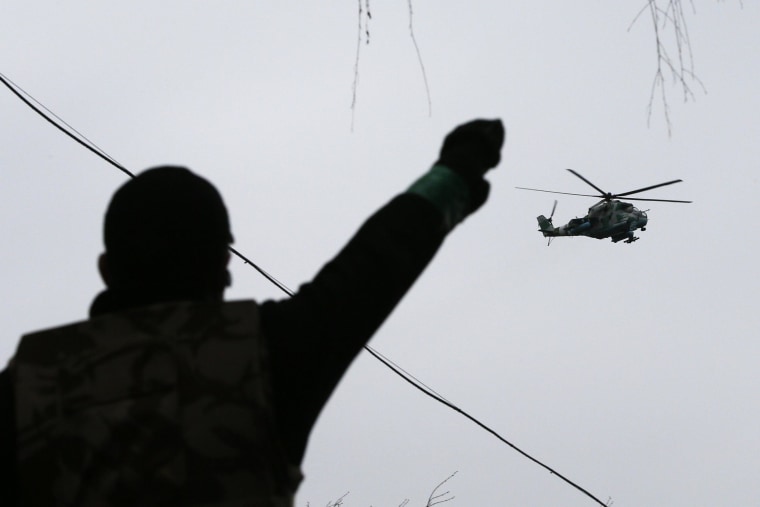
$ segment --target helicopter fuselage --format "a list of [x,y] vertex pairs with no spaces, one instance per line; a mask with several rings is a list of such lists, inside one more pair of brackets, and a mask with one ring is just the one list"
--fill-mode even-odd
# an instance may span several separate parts
[[[534,188],[518,187],[519,189],[558,194],[601,198],[602,200],[590,207],[586,216],[572,219],[566,224],[555,228],[552,223],[552,219],[557,206],[556,199],[549,218],[541,215],[537,218],[539,225],[539,232],[543,233],[544,237],[549,237],[549,245],[552,238],[558,236],[584,236],[600,239],[609,238],[616,243],[624,239],[626,243],[631,243],[639,238],[633,235],[635,230],[640,229],[644,231],[648,221],[646,213],[638,209],[630,203],[621,201],[616,198],[631,195],[681,182],[680,178],[626,192],[615,194],[606,192],[572,169],[567,170],[600,193],[596,195],[554,191]],[[633,197],[625,197],[634,201],[651,201],[675,203],[689,203],[692,201]]]
[[574,218],[564,225],[554,228],[549,220],[542,215],[538,217],[540,230],[545,237],[564,236],[585,236],[600,239],[611,238],[614,243],[623,240],[630,243],[639,238],[634,236],[634,231],[638,229],[644,230],[648,220],[646,213],[629,203],[617,200],[603,200],[589,208],[587,215],[581,218]]

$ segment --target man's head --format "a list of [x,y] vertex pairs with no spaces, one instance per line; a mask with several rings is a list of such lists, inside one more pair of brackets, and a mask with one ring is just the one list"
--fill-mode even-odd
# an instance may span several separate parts
[[233,240],[226,208],[220,195],[213,185],[206,180],[181,167],[163,166],[144,171],[118,189],[112,198],[105,216],[104,229],[105,253],[101,257],[99,267],[104,280],[109,289],[165,293],[194,298],[219,297],[230,281],[226,266],[229,256],[228,246]]

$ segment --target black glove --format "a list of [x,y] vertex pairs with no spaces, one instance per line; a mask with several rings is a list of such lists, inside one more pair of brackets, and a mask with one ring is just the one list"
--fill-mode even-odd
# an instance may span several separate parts
[[504,128],[500,119],[492,120],[477,119],[459,126],[446,136],[442,146],[437,164],[444,165],[457,173],[467,182],[470,192],[470,213],[478,209],[486,201],[491,186],[484,178],[485,172],[499,164],[500,158],[500,151],[504,142],[505,134]]

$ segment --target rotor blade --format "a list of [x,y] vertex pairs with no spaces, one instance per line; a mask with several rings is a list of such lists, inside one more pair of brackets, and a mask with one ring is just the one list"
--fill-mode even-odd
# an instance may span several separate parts
[[558,202],[555,198],[552,210],[550,215],[549,219],[550,223],[556,210],[557,204]]
[[606,196],[608,193],[602,190],[577,172],[572,169],[567,168],[567,170],[582,180],[595,189],[600,193],[602,197]]
[[630,191],[623,193],[615,194],[616,197],[625,196],[634,194],[660,187],[670,185],[675,183],[682,182],[681,178],[663,183],[650,186],[636,190]]
[[637,198],[636,198],[627,198],[624,200],[629,201],[648,201],[661,202],[682,203],[692,203],[693,201],[680,200],[660,199]]
[[568,195],[580,196],[600,198],[603,198],[604,196],[586,194],[582,194],[562,192],[545,190],[532,188],[522,187],[514,187],[520,189],[534,191],[549,193]]

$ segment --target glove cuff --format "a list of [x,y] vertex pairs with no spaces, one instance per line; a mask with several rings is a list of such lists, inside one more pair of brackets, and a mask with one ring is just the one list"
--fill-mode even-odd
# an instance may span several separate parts
[[451,230],[470,213],[470,193],[467,182],[453,170],[444,165],[436,164],[430,170],[411,185],[407,192],[421,196],[434,205],[442,214],[444,218],[444,224],[447,230]]

